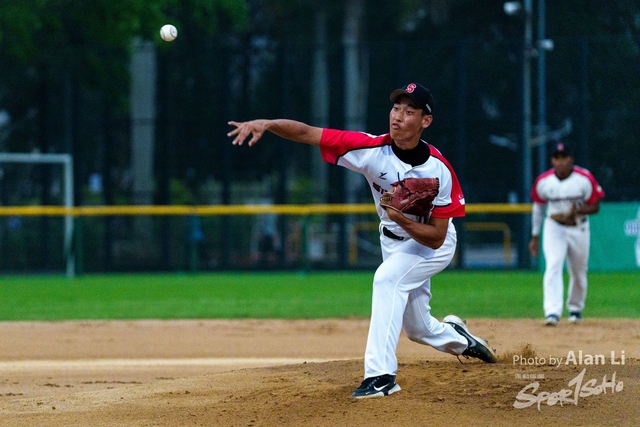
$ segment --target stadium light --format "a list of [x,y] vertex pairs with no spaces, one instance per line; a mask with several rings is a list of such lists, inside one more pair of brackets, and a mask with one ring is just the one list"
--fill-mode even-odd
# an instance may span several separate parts
[[555,45],[554,46],[554,41],[550,39],[540,39],[542,40],[538,40],[537,45],[538,49],[541,50],[547,51],[551,51],[554,49]]
[[520,14],[522,11],[522,5],[520,2],[516,1],[511,1],[513,2],[508,2],[504,3],[503,8],[504,12],[508,15],[510,16],[514,16]]

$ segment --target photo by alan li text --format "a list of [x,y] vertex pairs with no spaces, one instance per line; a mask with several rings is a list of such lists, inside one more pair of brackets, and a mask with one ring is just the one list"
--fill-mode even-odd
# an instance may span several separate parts
[[618,355],[615,351],[611,351],[609,357],[602,354],[596,354],[584,353],[581,349],[577,353],[573,351],[569,351],[566,357],[559,357],[549,356],[548,358],[535,356],[536,357],[525,357],[517,355],[513,355],[513,364],[532,366],[550,366],[571,365],[606,365],[608,361],[610,365],[625,365],[625,352],[623,349]]

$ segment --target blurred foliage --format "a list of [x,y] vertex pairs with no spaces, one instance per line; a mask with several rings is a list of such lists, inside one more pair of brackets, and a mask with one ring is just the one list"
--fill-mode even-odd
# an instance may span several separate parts
[[185,24],[212,37],[222,31],[240,31],[246,26],[248,17],[245,2],[236,0],[93,0],[89,3],[72,0],[4,0],[0,5],[0,60],[4,82],[0,88],[0,104],[14,117],[19,118],[34,105],[17,105],[13,103],[30,99],[15,94],[27,90],[37,91],[45,81],[62,81],[70,79],[87,89],[96,88],[125,105],[127,94],[130,51],[133,37],[152,40],[159,44],[163,43],[158,35],[159,28],[165,23],[173,23],[180,28]]
[[248,17],[246,2],[236,0],[93,0],[89,3],[72,0],[4,0],[0,5],[0,46],[3,54],[23,64],[47,63],[68,66],[74,63],[69,63],[78,53],[82,57],[106,48],[129,51],[133,36],[159,41],[157,33],[163,23],[170,22],[181,28],[181,17],[188,16],[188,23],[198,25],[200,31],[213,35],[224,30],[241,31],[247,24]]
[[194,205],[196,200],[196,199],[192,192],[188,187],[182,180],[175,180],[171,180],[170,186],[171,196],[172,203],[179,205]]
[[[244,0],[95,0],[87,3],[70,0],[3,0],[0,4],[0,108],[10,119],[10,130],[0,124],[0,151],[73,152],[76,181],[84,184],[91,173],[103,174],[105,187],[102,203],[111,203],[131,195],[130,144],[128,107],[129,61],[134,37],[155,42],[158,56],[158,118],[154,159],[157,203],[173,203],[185,193],[198,197],[199,188],[212,181],[220,182],[223,190],[231,188],[230,182],[261,181],[266,174],[278,174],[272,189],[278,203],[302,199],[300,189],[287,183],[312,181],[312,147],[287,143],[269,135],[254,148],[229,148],[225,135],[229,128],[226,121],[263,117],[287,117],[312,122],[314,55],[324,23],[331,108],[328,119],[330,127],[344,126],[344,41],[348,20],[358,14],[361,62],[368,80],[365,112],[368,133],[387,132],[388,90],[415,79],[426,83],[436,95],[436,120],[424,137],[446,152],[461,176],[470,201],[504,201],[516,183],[503,177],[518,175],[519,154],[487,143],[490,133],[518,138],[520,113],[522,19],[504,14],[502,0],[366,0]],[[573,139],[589,144],[577,160],[597,173],[611,200],[634,198],[640,185],[636,128],[640,98],[637,76],[640,69],[640,4],[635,0],[600,3],[592,0],[546,1],[546,33],[557,45],[547,56],[548,126],[558,128],[567,117],[574,119]],[[172,22],[179,30],[178,41],[164,44],[157,34],[161,25]],[[341,182],[334,167],[328,176],[334,188]],[[177,180],[186,186],[177,194],[171,183]],[[223,204],[234,196],[222,193]]]

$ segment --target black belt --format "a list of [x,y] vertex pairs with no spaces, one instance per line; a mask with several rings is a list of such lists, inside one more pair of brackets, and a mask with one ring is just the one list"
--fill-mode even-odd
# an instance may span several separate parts
[[406,238],[402,236],[399,236],[395,234],[386,228],[386,226],[384,226],[383,229],[383,234],[387,237],[393,239],[402,241]]
[[587,217],[585,216],[582,217],[577,219],[576,224],[574,225],[567,225],[570,226],[576,226],[585,223],[587,221]]
[[573,227],[582,224],[586,222],[588,218],[586,216],[580,217],[582,218],[577,219],[576,224],[573,225],[563,224],[558,223],[561,225],[567,226],[569,227]]

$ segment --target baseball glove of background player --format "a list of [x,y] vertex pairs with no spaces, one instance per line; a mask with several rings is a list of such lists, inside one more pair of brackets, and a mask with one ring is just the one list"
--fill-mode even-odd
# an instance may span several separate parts
[[572,226],[576,225],[577,221],[577,217],[576,212],[574,207],[569,212],[559,213],[554,214],[550,215],[551,218],[560,224],[568,226]]
[[383,194],[380,200],[380,205],[384,208],[390,208],[408,214],[429,217],[433,207],[432,202],[439,192],[439,178],[405,178],[405,179],[391,184],[391,189]]

